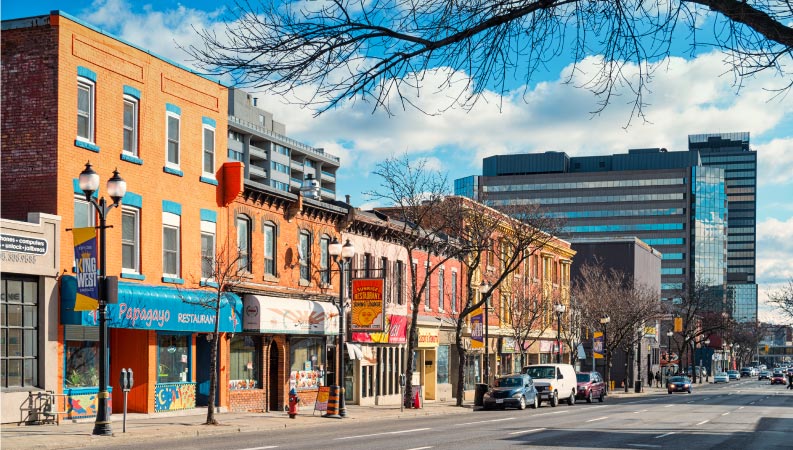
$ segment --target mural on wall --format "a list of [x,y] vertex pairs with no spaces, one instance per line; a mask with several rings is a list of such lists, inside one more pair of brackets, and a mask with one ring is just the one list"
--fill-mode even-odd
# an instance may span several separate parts
[[196,383],[165,383],[155,385],[155,411],[169,411],[189,409],[195,408],[196,404]]
[[[97,398],[98,390],[95,388],[88,388],[86,389],[67,389],[63,391],[66,396],[66,415],[68,419],[72,419],[87,418],[96,416],[97,404]],[[108,401],[108,407],[112,409],[112,394]]]

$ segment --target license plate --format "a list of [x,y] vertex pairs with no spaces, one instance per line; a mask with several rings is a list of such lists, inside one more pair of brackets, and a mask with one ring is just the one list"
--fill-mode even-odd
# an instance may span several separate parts
[[504,400],[502,399],[496,399],[496,404],[503,404],[504,402]]

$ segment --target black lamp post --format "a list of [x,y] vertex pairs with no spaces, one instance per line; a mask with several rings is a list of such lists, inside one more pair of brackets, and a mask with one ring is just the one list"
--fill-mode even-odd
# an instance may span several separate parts
[[484,341],[485,353],[484,376],[485,383],[489,386],[490,378],[489,365],[490,367],[489,356],[489,334],[488,311],[488,305],[490,298],[488,293],[492,286],[485,280],[483,280],[479,288],[481,296],[487,296],[484,303]]
[[664,374],[668,379],[668,367],[671,360],[672,353],[671,352],[671,339],[674,333],[674,332],[670,330],[666,334],[668,339],[667,346],[667,369]]
[[601,318],[600,317],[600,322],[603,326],[603,336],[604,340],[603,345],[603,350],[605,354],[605,360],[606,366],[604,370],[606,378],[606,390],[608,391],[610,388],[610,356],[608,351],[607,342],[607,326],[610,321],[610,317],[607,315]]
[[[707,350],[709,347],[710,343],[710,339],[706,338],[703,342],[704,347],[702,347],[701,352],[704,352],[705,356],[709,357],[708,351]],[[705,378],[705,382],[709,382],[709,377],[711,369],[712,370],[710,366],[712,366],[712,359],[710,359],[711,363],[709,363],[709,368],[708,366],[705,370],[706,375]],[[701,361],[700,365],[700,366],[704,367],[702,363]],[[700,378],[700,383],[702,382],[701,379],[701,375]],[[699,360],[702,361],[702,358]]]
[[108,390],[109,371],[108,364],[107,317],[106,278],[107,274],[106,265],[106,216],[112,208],[120,206],[122,199],[126,192],[126,183],[119,175],[117,170],[113,170],[113,176],[107,181],[107,193],[114,202],[108,205],[103,196],[98,202],[92,197],[99,187],[100,177],[92,168],[90,162],[86,162],[85,169],[79,174],[79,187],[84,192],[86,199],[98,211],[100,222],[99,226],[100,234],[99,248],[100,252],[99,292],[98,305],[99,331],[99,391],[97,397],[97,411],[95,425],[92,434],[107,436],[112,435],[110,413],[108,406],[109,395]]
[[555,310],[557,314],[557,343],[558,349],[556,357],[556,362],[557,364],[561,363],[562,348],[561,337],[561,317],[564,312],[566,308],[564,304],[560,303],[555,305]]
[[344,268],[350,261],[355,254],[355,249],[349,238],[343,246],[335,237],[328,247],[328,251],[337,265],[340,273],[339,304],[339,331],[337,351],[338,355],[338,371],[340,391],[339,408],[339,417],[346,417],[345,390],[345,379],[344,342],[346,329],[345,324],[345,318],[344,297],[345,285]]

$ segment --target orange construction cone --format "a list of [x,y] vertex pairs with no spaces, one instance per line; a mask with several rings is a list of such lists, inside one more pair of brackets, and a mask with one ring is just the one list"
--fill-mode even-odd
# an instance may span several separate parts
[[421,407],[421,400],[420,391],[418,390],[417,389],[414,395],[414,402],[413,407],[416,409],[420,409]]

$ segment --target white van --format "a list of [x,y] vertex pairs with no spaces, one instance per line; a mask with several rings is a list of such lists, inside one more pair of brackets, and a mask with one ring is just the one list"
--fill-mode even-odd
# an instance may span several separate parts
[[539,397],[541,401],[549,401],[551,406],[556,407],[561,399],[565,399],[569,405],[574,405],[577,386],[577,380],[575,371],[572,365],[568,364],[539,364],[527,366],[523,368],[522,372],[528,374],[532,378]]

